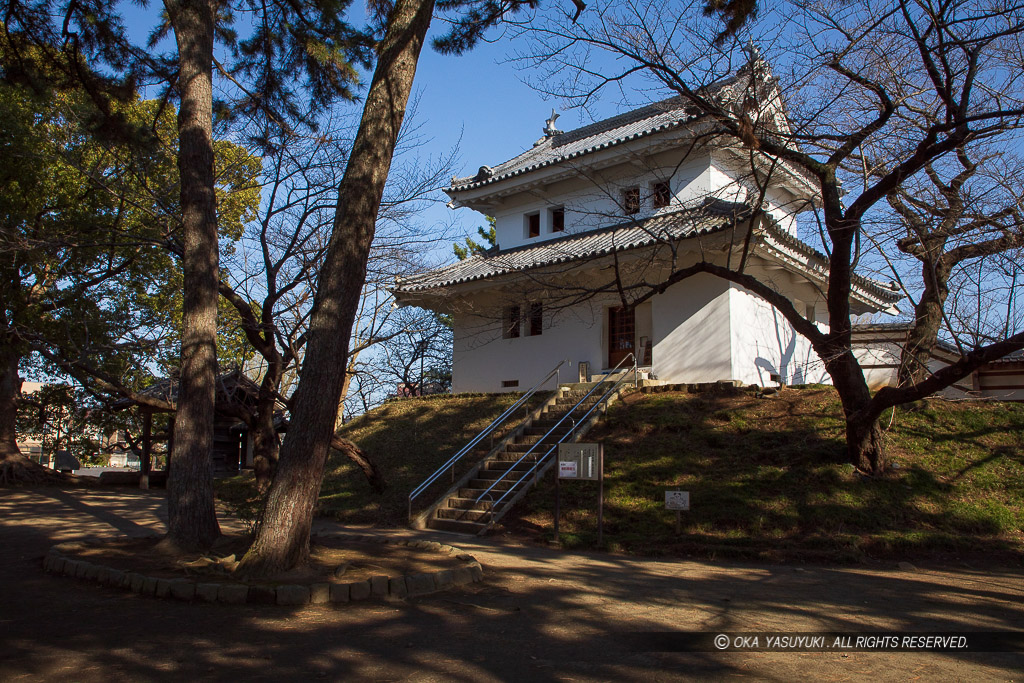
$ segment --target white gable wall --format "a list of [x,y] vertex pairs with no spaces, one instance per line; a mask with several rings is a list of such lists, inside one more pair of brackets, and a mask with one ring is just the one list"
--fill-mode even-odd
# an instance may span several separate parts
[[[750,179],[751,171],[749,165],[744,167],[741,161],[726,153],[718,151],[712,154],[712,182],[715,187],[722,188],[719,193],[722,198],[736,202],[747,202],[756,197],[760,191]],[[808,208],[806,200],[798,199],[796,195],[778,184],[779,177],[764,190],[764,196],[768,212],[779,224],[786,231],[793,236],[797,236],[796,214]]]

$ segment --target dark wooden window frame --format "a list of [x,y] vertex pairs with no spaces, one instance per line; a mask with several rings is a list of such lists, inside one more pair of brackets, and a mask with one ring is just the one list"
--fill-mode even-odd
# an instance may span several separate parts
[[622,204],[622,208],[625,215],[634,215],[640,212],[641,206],[641,201],[640,188],[635,186],[623,189],[621,194]]
[[529,303],[528,332],[528,336],[540,336],[543,332],[543,304],[539,302]]
[[653,208],[663,208],[668,206],[671,202],[671,189],[668,181],[658,181],[651,184],[651,199]]
[[540,212],[535,212],[526,215],[525,220],[525,231],[527,239],[538,237],[540,236]]
[[502,335],[504,339],[520,338],[521,334],[522,308],[518,305],[506,306],[503,312],[503,330]]
[[565,212],[563,207],[559,207],[557,208],[551,209],[550,216],[551,214],[551,232],[563,232],[565,227]]

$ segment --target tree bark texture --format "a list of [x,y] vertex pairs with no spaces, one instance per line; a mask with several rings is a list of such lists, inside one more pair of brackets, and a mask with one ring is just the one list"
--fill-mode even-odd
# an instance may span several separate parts
[[826,301],[829,314],[830,328],[826,341],[816,350],[822,359],[840,398],[846,420],[847,442],[849,462],[858,468],[873,475],[880,475],[886,470],[887,460],[884,441],[877,422],[878,415],[872,409],[872,397],[863,372],[852,351],[852,331],[850,297],[852,286],[855,236],[861,228],[860,220],[845,216],[834,179],[826,178],[823,182],[827,229],[833,244],[830,258],[829,281]]
[[274,422],[274,410],[276,403],[276,388],[280,382],[279,364],[268,363],[268,369],[261,383],[253,432],[253,458],[255,478],[258,489],[261,493],[269,490],[276,468],[279,455],[279,444]]
[[14,345],[5,339],[0,348],[0,485],[13,484],[39,483],[64,477],[34,462],[19,451],[16,434],[17,414],[17,400],[20,394],[22,381],[19,375],[20,356],[17,352]]
[[282,445],[279,464],[254,541],[239,568],[243,574],[256,576],[274,574],[302,563],[308,558],[310,529],[332,440],[341,392],[345,382],[348,350],[380,203],[414,79],[417,63],[434,8],[434,0],[398,0],[392,10],[345,174],[338,189],[339,200],[325,262],[320,273],[301,378],[293,399],[291,426]]
[[950,269],[941,258],[938,262],[926,258],[922,263],[922,278],[925,286],[915,307],[915,320],[902,351],[898,377],[898,386],[918,384],[926,379],[930,373],[929,365],[942,321],[944,305],[948,297],[948,281]]
[[175,436],[168,485],[168,541],[183,549],[208,548],[220,534],[214,507],[211,457],[213,435],[216,370],[216,327],[219,263],[212,130],[212,80],[215,6],[211,0],[164,0],[175,34],[179,56],[179,89],[181,100],[178,119],[184,278],[180,381],[175,422]]
[[4,348],[0,350],[0,452],[5,458],[12,455],[20,455],[16,437],[17,411],[17,399],[19,395],[22,382],[19,373],[20,357],[5,340]]

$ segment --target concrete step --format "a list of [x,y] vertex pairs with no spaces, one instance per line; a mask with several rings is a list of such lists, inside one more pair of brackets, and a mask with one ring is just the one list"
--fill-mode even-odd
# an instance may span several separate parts
[[492,492],[504,492],[513,488],[518,480],[518,478],[500,480],[490,479],[471,479],[468,483],[468,488],[475,489],[479,489],[481,493],[489,488]]
[[567,422],[555,428],[554,422],[545,425],[539,420],[532,425],[524,429],[524,435],[529,436],[542,436],[549,435],[553,437],[559,437],[565,434],[575,426]]
[[440,508],[436,511],[437,519],[442,520],[452,520],[485,523],[489,522],[493,517],[489,510],[484,509],[480,510],[447,508]]
[[481,523],[470,521],[453,520],[434,517],[428,521],[427,526],[432,529],[468,534],[476,535],[483,529],[485,525]]
[[[584,395],[578,397],[568,398],[562,398],[556,399],[555,405],[547,408],[544,412],[564,411],[578,404]],[[580,406],[591,406],[599,401],[604,392],[598,391],[588,397]]]
[[[495,456],[496,461],[506,462],[519,460],[523,455],[533,447],[531,443],[509,443],[503,452]],[[545,448],[545,444],[542,443],[534,453],[529,454],[524,462],[534,462],[546,452]],[[548,448],[555,444],[554,443],[547,443]]]
[[549,439],[538,445],[537,441],[508,444],[505,449],[505,452],[499,455],[499,459],[510,457],[517,460],[522,454],[527,452],[536,445],[537,449],[529,456],[533,460],[535,455],[543,454],[552,446],[559,442]]
[[489,473],[504,473],[510,469],[514,472],[526,470],[530,469],[536,460],[533,456],[535,454],[530,454],[529,459],[523,459],[520,463],[518,459],[500,460],[492,460],[484,463],[479,473],[482,478],[492,478]]
[[[454,496],[447,498],[447,507],[454,509],[464,509],[485,510],[489,509],[489,504],[484,501],[479,503],[476,502],[475,498],[465,498]],[[504,504],[504,502],[498,506],[499,510]],[[445,509],[442,507],[439,509]]]

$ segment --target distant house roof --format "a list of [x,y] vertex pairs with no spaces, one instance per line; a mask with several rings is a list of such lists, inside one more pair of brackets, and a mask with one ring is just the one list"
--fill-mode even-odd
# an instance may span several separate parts
[[[441,269],[397,280],[394,290],[396,294],[423,292],[574,261],[584,260],[663,243],[677,242],[695,237],[724,231],[751,214],[747,206],[715,199],[697,209],[686,208],[620,224],[602,229],[572,234],[535,244],[476,255]],[[765,248],[774,255],[797,257],[788,259],[794,268],[823,279],[827,273],[827,260],[824,255],[788,233],[766,215]],[[902,294],[884,284],[862,276],[854,276],[855,286],[878,302],[890,305],[902,298]]]
[[[860,324],[852,326],[852,332],[862,338],[874,336],[879,338],[866,341],[895,341],[904,342],[912,328],[912,323],[906,322],[895,322],[891,323],[870,323]],[[988,365],[1004,363],[1017,363],[1024,362],[1024,348],[1010,353],[998,359],[989,362]],[[960,358],[961,350],[953,344],[942,340],[936,340],[936,349],[944,352],[955,358]]]
[[[217,376],[215,402],[239,403],[244,404],[254,401],[259,392],[259,386],[238,369]],[[179,384],[177,378],[165,378],[138,392],[143,396],[163,401],[172,404],[176,404],[179,390]],[[112,409],[125,409],[136,405],[135,401],[129,398],[124,398],[112,403]]]

